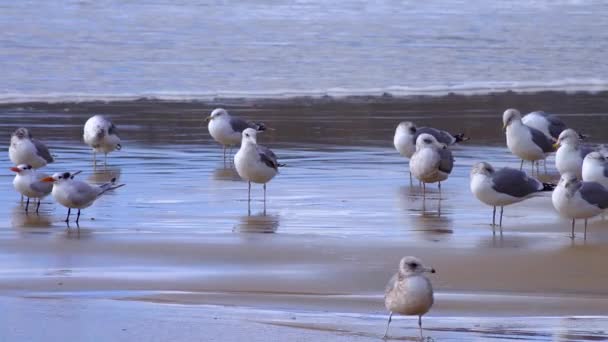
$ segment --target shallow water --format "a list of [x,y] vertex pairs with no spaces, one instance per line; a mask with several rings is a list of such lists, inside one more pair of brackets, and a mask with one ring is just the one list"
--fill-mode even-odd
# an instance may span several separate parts
[[[498,166],[520,164],[504,147],[499,106],[506,98],[469,98],[451,107],[449,97],[397,101],[292,104],[270,102],[227,104],[234,113],[264,121],[273,129],[259,137],[259,142],[271,147],[287,166],[268,186],[267,212],[264,216],[261,186],[254,187],[250,216],[246,205],[247,186],[222,158],[222,149],[211,141],[201,120],[211,107],[220,104],[151,102],[11,105],[0,108],[2,131],[9,132],[21,124],[49,145],[57,160],[44,171],[84,171],[79,177],[98,184],[114,177],[128,185],[100,199],[94,206],[83,211],[79,228],[62,222],[67,211],[48,198],[43,201],[40,215],[24,214],[18,195],[12,190],[10,170],[0,176],[0,228],[0,293],[10,297],[69,299],[88,298],[187,304],[210,304],[298,312],[338,312],[383,315],[382,290],[402,255],[417,255],[439,271],[432,277],[437,293],[437,303],[427,320],[437,317],[488,316],[492,317],[606,315],[608,271],[603,262],[608,255],[608,230],[603,219],[592,220],[586,242],[579,229],[576,240],[569,240],[569,222],[558,218],[547,195],[505,208],[503,233],[491,229],[491,209],[474,200],[468,189],[468,171],[474,162],[484,160]],[[463,129],[473,140],[454,148],[456,168],[440,192],[431,185],[424,201],[418,186],[409,182],[406,163],[391,146],[394,126],[403,118],[456,131]],[[123,149],[108,156],[108,165],[93,168],[91,151],[81,142],[81,127],[91,112],[112,115],[124,136]],[[608,120],[608,109],[603,96],[571,95],[565,103],[585,103],[582,111],[573,111],[565,104],[557,111],[572,125],[601,142],[603,131],[596,123]],[[430,336],[460,339],[453,329],[475,329],[473,320],[429,331]],[[583,317],[579,328],[601,340],[607,338],[604,330]],[[5,144],[0,152],[0,163],[9,166]],[[548,181],[558,177],[550,159]],[[517,338],[517,332],[505,329],[506,338]],[[517,101],[533,106],[535,102],[516,97]],[[577,335],[563,340],[585,340]],[[551,335],[541,335],[540,340],[549,340]]]

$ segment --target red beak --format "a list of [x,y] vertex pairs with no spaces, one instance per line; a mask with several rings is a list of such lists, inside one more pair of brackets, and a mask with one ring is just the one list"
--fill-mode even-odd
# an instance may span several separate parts
[[10,169],[11,171],[19,173],[21,170],[19,168],[15,167],[11,167]]
[[54,178],[50,177],[44,177],[46,178],[42,178],[41,181],[44,182],[54,182],[55,180]]

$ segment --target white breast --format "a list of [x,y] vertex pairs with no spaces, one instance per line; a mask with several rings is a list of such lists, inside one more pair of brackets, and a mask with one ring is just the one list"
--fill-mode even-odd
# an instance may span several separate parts
[[582,170],[583,158],[581,158],[579,151],[567,145],[563,145],[557,150],[555,158],[555,163],[556,167],[560,174],[571,173],[575,175],[580,179],[582,175]]
[[433,290],[430,281],[423,276],[411,276],[405,278],[401,281],[398,281],[393,290],[388,293],[385,298],[385,306],[389,311],[405,315],[422,315],[429,311],[432,306],[434,301],[433,294]]
[[492,206],[504,206],[522,201],[526,198],[520,198],[497,192],[493,188],[492,180],[488,177],[484,175],[478,174],[474,174],[471,178],[470,187],[471,191],[476,197],[479,200],[483,203]]
[[412,136],[408,134],[402,133],[401,131],[397,131],[394,137],[394,145],[397,151],[403,156],[410,159],[415,152],[415,144]]
[[275,169],[268,166],[259,159],[255,145],[248,145],[241,147],[234,157],[235,167],[240,177],[245,180],[260,184],[264,184],[270,181],[278,173]]
[[11,161],[14,165],[27,164],[31,165],[34,169],[43,167],[47,165],[47,161],[43,157],[38,156],[36,148],[34,144],[28,139],[19,139],[14,136],[11,140],[11,144],[9,148],[9,157]]

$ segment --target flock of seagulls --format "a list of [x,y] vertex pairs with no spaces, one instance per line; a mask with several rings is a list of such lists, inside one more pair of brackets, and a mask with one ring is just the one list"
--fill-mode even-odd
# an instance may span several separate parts
[[[470,174],[470,190],[479,201],[493,207],[492,226],[496,226],[496,210],[500,208],[498,226],[502,227],[504,207],[552,191],[552,204],[561,216],[572,220],[572,229],[571,238],[575,238],[574,229],[576,219],[585,219],[585,238],[586,236],[587,220],[602,213],[608,206],[608,160],[601,146],[595,146],[584,143],[584,136],[567,126],[556,116],[540,111],[533,112],[523,116],[517,109],[507,109],[502,116],[507,146],[511,153],[521,159],[520,170],[507,167],[496,169],[488,162],[479,162],[473,165]],[[401,155],[409,159],[410,178],[413,176],[421,182],[424,195],[426,183],[437,183],[441,192],[441,182],[447,180],[453,168],[454,159],[449,149],[451,145],[469,139],[461,134],[453,135],[448,132],[430,128],[417,128],[412,122],[401,122],[396,129],[394,137],[395,148]],[[533,175],[535,165],[537,176],[540,176],[539,163],[555,152],[555,166],[561,176],[558,184],[544,183],[524,172],[523,167],[525,161],[531,162]]]
[[[13,183],[15,190],[28,199],[24,210],[28,213],[30,199],[37,199],[36,214],[39,210],[41,200],[50,194],[60,204],[69,209],[65,222],[69,223],[70,214],[72,209],[78,209],[76,223],[78,224],[82,209],[89,207],[102,195],[106,192],[124,186],[124,184],[117,185],[115,179],[108,183],[98,186],[74,179],[81,171],[73,172],[59,172],[50,176],[37,170],[55,161],[46,145],[33,137],[27,128],[18,128],[12,133],[9,149],[9,158],[14,165],[10,170],[16,173]],[[103,153],[107,162],[107,154],[121,148],[120,141],[116,127],[108,118],[97,114],[85,122],[83,136],[84,142],[92,148],[94,155],[93,160],[95,165],[96,161],[95,157],[96,153]]]
[[[477,199],[493,208],[492,226],[496,226],[496,210],[500,208],[498,227],[502,225],[504,207],[550,191],[553,205],[560,215],[572,220],[572,239],[576,219],[584,219],[586,236],[587,220],[602,213],[608,206],[608,160],[600,148],[582,143],[583,136],[566,126],[558,117],[539,111],[522,116],[517,109],[507,109],[502,116],[508,150],[521,160],[520,169],[505,167],[497,169],[485,161],[473,165],[470,174],[470,189]],[[18,128],[11,136],[9,156],[14,165],[10,170],[15,171],[14,188],[28,200],[24,210],[29,211],[29,199],[37,199],[36,213],[39,208],[41,199],[51,194],[57,202],[68,209],[67,223],[72,209],[78,209],[76,220],[78,224],[81,209],[89,207],[104,193],[124,186],[113,181],[100,185],[93,185],[73,179],[81,172],[60,172],[49,176],[37,170],[55,161],[48,148],[41,142],[35,139],[26,128]],[[251,202],[251,183],[263,184],[264,193],[264,212],[266,208],[266,186],[278,173],[283,164],[279,163],[276,155],[268,148],[258,144],[258,134],[268,129],[263,123],[252,122],[229,115],[225,109],[217,108],[206,118],[210,135],[222,146],[225,160],[227,148],[240,147],[233,160],[238,175],[248,183],[248,202]],[[429,127],[417,127],[413,122],[401,122],[396,128],[393,145],[401,155],[409,160],[410,180],[414,177],[419,180],[425,193],[427,183],[437,183],[440,191],[442,182],[446,181],[454,168],[454,158],[449,146],[469,140],[464,134],[455,134]],[[418,316],[418,326],[422,335],[422,316],[428,312],[434,303],[432,284],[425,274],[436,272],[433,268],[426,267],[417,257],[409,256],[401,259],[397,273],[389,280],[385,293],[385,307],[390,312],[384,337],[387,337],[393,314],[412,315]],[[98,153],[103,153],[105,163],[108,153],[121,149],[117,128],[108,118],[96,114],[85,123],[83,141],[92,148],[94,164]],[[539,175],[539,163],[556,151],[556,167],[561,175],[558,185],[543,182],[523,172],[524,161],[529,161]]]

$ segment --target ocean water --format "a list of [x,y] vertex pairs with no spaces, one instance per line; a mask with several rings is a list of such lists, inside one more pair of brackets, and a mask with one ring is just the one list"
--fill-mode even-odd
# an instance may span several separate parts
[[24,0],[0,3],[0,102],[37,100],[120,99],[143,96],[174,99],[195,99],[216,97],[286,97],[298,95],[377,95],[386,92],[398,95],[418,94],[477,93],[506,90],[538,91],[543,90],[604,90],[608,88],[608,65],[605,61],[608,44],[608,3],[601,1],[388,1],[323,1],[319,0],[249,1],[148,1],[91,0],[63,1]]

